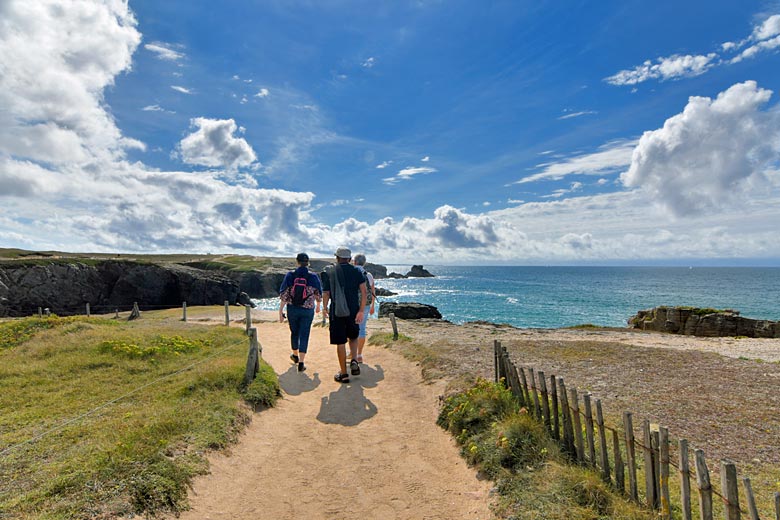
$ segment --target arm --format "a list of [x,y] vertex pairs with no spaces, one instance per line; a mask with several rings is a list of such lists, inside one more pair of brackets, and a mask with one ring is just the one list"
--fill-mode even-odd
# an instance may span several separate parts
[[328,305],[330,297],[330,295],[329,291],[324,291],[322,295],[322,311],[323,317],[327,317],[328,315]]
[[284,320],[284,315],[283,310],[286,304],[285,303],[283,299],[280,299],[279,312],[279,321],[281,324]]
[[373,283],[372,282],[369,288],[372,296],[371,306],[370,304],[369,314],[372,315],[374,314],[375,308],[376,297],[375,288]]

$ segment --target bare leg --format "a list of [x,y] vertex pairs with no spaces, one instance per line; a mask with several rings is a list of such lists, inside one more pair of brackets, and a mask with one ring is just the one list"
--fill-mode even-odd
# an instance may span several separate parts
[[347,374],[346,355],[346,344],[337,344],[337,352],[340,368],[340,374]]
[[359,360],[362,360],[362,354],[364,346],[366,342],[366,338],[364,337],[359,337],[358,340],[357,356]]
[[303,363],[306,355],[307,354],[303,352],[299,352],[299,362],[302,363]]
[[[349,339],[350,351],[350,357],[352,360],[356,360],[358,355],[359,349],[359,343],[357,338],[353,339]],[[344,366],[346,367],[346,363]]]

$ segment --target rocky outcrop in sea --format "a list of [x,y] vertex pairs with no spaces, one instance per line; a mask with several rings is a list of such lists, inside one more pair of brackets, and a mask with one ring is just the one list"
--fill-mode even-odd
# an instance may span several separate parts
[[387,317],[392,312],[398,319],[441,319],[442,315],[435,306],[420,303],[408,302],[380,302],[379,317]]
[[628,320],[629,326],[639,329],[665,332],[677,334],[710,337],[744,336],[754,338],[780,338],[780,322],[765,320],[756,320],[740,316],[738,311],[707,309],[688,307],[668,307],[662,306],[647,310],[642,310]]

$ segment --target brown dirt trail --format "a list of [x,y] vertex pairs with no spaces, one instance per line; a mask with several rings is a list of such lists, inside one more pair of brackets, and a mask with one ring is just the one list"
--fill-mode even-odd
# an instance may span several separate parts
[[489,509],[491,482],[481,481],[460,457],[453,439],[435,424],[442,383],[423,384],[418,367],[389,350],[369,345],[365,350],[361,376],[352,376],[350,384],[339,384],[332,379],[337,370],[335,347],[328,344],[327,328],[313,327],[305,373],[299,373],[289,359],[289,330],[286,323],[263,322],[256,325],[263,350],[262,356],[278,373],[284,396],[275,407],[253,415],[252,423],[230,452],[211,456],[211,474],[197,479],[190,494],[191,510],[182,514],[181,519],[313,519],[493,519]]

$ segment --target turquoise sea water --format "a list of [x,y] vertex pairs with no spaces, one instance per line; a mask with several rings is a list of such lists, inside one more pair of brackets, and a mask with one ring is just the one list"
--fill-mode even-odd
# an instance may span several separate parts
[[[679,305],[738,310],[746,318],[780,320],[780,268],[750,267],[510,267],[462,267],[425,265],[436,278],[389,279],[377,280],[377,286],[396,292],[397,296],[380,299],[386,301],[411,301],[435,305],[446,319],[458,323],[477,320],[484,320],[527,328],[555,328],[588,323],[605,326],[625,326],[628,318],[640,310],[662,305]],[[263,308],[278,308],[278,299],[260,301]],[[388,266],[388,271],[406,273],[410,266]]]

